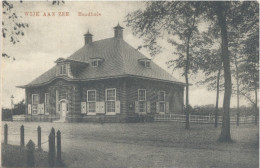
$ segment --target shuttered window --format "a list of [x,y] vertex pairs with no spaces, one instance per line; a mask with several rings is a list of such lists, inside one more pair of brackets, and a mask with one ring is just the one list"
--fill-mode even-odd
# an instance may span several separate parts
[[165,91],[160,91],[159,94],[159,112],[165,112]]
[[139,108],[139,112],[146,112],[146,90],[144,89],[139,89],[138,92]]
[[141,101],[145,101],[146,99],[146,90],[144,89],[139,89],[138,92],[138,100]]
[[49,113],[50,109],[50,94],[49,93],[45,93],[45,113]]
[[115,112],[115,108],[116,94],[116,89],[114,88],[112,89],[106,89],[106,112],[110,113],[111,112]]
[[38,112],[39,97],[39,95],[37,94],[32,94],[32,114],[37,114]]
[[97,112],[96,111],[96,90],[88,90],[87,93],[87,97],[88,109],[89,107],[88,112],[93,113]]

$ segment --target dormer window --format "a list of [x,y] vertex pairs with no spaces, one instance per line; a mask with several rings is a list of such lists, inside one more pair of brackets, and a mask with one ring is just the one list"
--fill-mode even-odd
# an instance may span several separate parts
[[102,61],[104,61],[104,59],[102,58],[91,58],[90,63],[91,66],[93,67],[97,67],[101,65]]
[[66,75],[66,64],[63,64],[59,65],[59,74],[62,75]]
[[150,68],[150,61],[145,61],[145,66],[146,68]]
[[98,62],[99,61],[95,60],[91,62],[91,66],[93,67],[97,67],[98,66]]
[[140,64],[147,68],[150,68],[151,66],[151,59],[145,58],[141,58],[143,59],[139,59],[137,60],[141,63]]

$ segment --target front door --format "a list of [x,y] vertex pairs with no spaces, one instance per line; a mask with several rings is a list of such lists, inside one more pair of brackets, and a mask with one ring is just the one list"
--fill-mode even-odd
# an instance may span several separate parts
[[65,121],[67,109],[67,103],[66,102],[62,102],[61,105],[61,114],[60,119],[64,119]]

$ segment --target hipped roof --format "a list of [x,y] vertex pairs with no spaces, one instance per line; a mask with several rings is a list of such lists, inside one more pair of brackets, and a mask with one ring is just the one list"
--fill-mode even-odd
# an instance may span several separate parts
[[56,76],[56,65],[25,86],[19,86],[24,88],[29,87],[38,86],[50,83],[57,78],[62,78],[69,81],[84,81],[111,78],[130,76],[158,80],[175,83],[179,84],[184,85],[185,83],[179,81],[152,61],[151,62],[150,68],[147,68],[141,64],[138,60],[141,59],[146,59],[148,58],[131,46],[122,39],[113,37],[114,38],[110,38],[97,41],[85,45],[69,57],[66,59],[73,60],[79,62],[88,63],[94,58],[102,58],[105,60],[97,67],[86,66],[78,75],[73,77],[74,78]]

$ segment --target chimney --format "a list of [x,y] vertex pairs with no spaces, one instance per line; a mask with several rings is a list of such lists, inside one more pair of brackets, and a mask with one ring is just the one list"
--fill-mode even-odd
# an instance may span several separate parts
[[84,35],[85,37],[85,45],[93,43],[92,42],[92,37],[93,35],[89,33],[89,29],[88,32]]
[[114,37],[119,39],[123,39],[123,30],[124,28],[119,25],[119,22],[118,24],[115,28],[114,26]]

